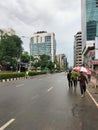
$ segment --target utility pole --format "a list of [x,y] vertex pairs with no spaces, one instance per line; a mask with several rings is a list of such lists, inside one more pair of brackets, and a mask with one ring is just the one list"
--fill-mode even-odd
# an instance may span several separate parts
[[[30,55],[29,68],[30,70],[31,68],[31,45],[30,47],[29,45],[30,52],[29,50]],[[22,38],[26,38],[30,40],[30,37],[26,36],[21,36]],[[30,45],[30,43],[28,44]]]

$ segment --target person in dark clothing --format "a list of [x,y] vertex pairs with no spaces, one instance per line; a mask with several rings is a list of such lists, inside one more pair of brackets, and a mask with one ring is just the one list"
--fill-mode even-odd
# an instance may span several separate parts
[[71,71],[71,69],[67,74],[67,76],[69,88],[72,87],[72,84],[71,73],[72,75]]
[[82,73],[84,72],[80,72],[80,74],[78,78],[78,79],[80,83],[81,96],[82,97],[86,96],[85,95],[86,89],[86,82],[88,85],[88,82],[86,76]]
[[88,74],[88,79],[90,83],[91,80],[91,74]]

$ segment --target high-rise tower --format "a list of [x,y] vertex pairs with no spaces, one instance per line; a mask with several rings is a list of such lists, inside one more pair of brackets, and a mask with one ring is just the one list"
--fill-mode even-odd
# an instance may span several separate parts
[[81,66],[82,64],[82,38],[81,40],[82,36],[82,33],[81,32],[77,32],[77,33],[74,37],[74,66]]
[[95,40],[95,37],[98,36],[98,0],[81,0],[81,5],[82,19],[82,46],[83,52],[87,45],[88,46],[92,46]]
[[55,57],[56,53],[56,45],[55,34],[53,33],[48,33],[45,31],[42,31],[35,33],[31,36],[30,43],[30,55],[35,56],[33,57],[45,54],[50,56],[51,57],[51,61],[54,62]]
[[[81,0],[81,4],[82,20],[82,49],[83,59],[83,63],[84,65],[88,65],[87,61],[88,62],[89,60],[89,66],[93,69],[91,70],[96,70],[98,67],[98,50],[97,52],[98,48],[97,49],[98,45],[98,40],[95,39],[98,39],[98,0]],[[93,50],[90,49],[94,48],[93,49]],[[93,52],[93,53],[91,52],[92,50]]]

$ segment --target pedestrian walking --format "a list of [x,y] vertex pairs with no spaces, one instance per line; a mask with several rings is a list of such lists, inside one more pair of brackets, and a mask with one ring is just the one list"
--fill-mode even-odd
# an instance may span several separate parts
[[87,72],[88,79],[89,83],[91,80],[91,74],[92,74],[90,69],[88,67]]
[[81,71],[79,76],[78,79],[80,83],[81,96],[82,97],[86,96],[85,95],[86,89],[86,84],[88,84],[88,81],[86,77],[82,71]]
[[74,88],[74,90],[76,90],[78,77],[78,72],[76,71],[72,71],[71,78],[73,82]]
[[29,77],[28,72],[29,74],[28,68],[25,73],[25,78],[27,79]]
[[91,80],[91,74],[88,74],[88,79],[90,83]]
[[72,87],[72,84],[71,73],[72,75],[71,70],[69,70],[68,74],[67,72],[67,77],[69,88]]

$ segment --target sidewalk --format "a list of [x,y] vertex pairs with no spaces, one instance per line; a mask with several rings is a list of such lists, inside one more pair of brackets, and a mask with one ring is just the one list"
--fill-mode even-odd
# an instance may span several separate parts
[[[96,83],[96,78],[92,76],[91,80],[88,84],[87,89],[90,93],[91,95],[97,103],[98,106],[98,87],[96,87],[97,81]],[[92,100],[93,100],[93,99],[92,98]]]

